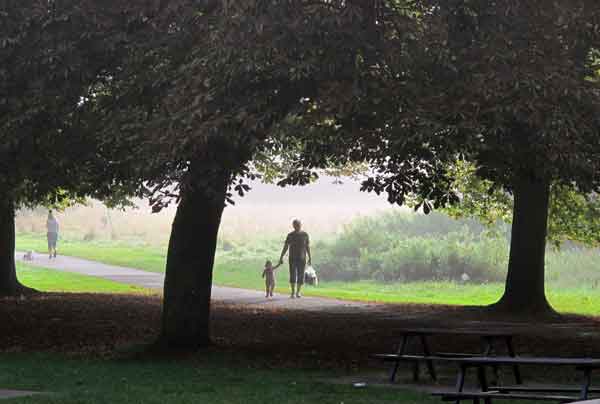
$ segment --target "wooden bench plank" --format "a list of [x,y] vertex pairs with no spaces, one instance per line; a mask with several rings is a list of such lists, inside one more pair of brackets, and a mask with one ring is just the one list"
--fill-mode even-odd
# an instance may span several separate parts
[[422,361],[435,361],[456,362],[466,358],[471,358],[476,359],[476,357],[452,357],[448,356],[426,355],[402,354],[373,354],[369,356],[379,359],[383,359],[385,361],[413,361],[417,360]]
[[392,354],[372,354],[371,357],[382,360],[386,362],[391,362],[408,361],[412,362],[417,361],[424,361],[429,359],[425,356],[414,355]]
[[444,352],[436,352],[432,355],[440,357],[454,358],[473,357],[483,357],[484,355],[480,353],[464,353]]
[[513,332],[508,332],[505,330],[491,330],[485,331],[481,330],[465,329],[431,328],[399,328],[395,329],[390,329],[390,334],[394,332],[394,336],[399,335],[422,335],[426,336],[443,335],[453,335],[481,337],[488,337],[502,339],[502,338],[513,337],[517,334]]
[[467,399],[465,400],[474,399],[486,399],[484,398],[499,399],[525,400],[548,401],[552,401],[567,402],[580,400],[578,396],[570,395],[550,395],[528,394],[519,394],[503,393],[496,391],[489,391],[487,392],[445,392],[433,393],[434,396],[441,396],[443,401],[453,401]]
[[[582,387],[572,386],[545,386],[541,385],[537,386],[528,386],[518,385],[514,386],[492,386],[488,388],[491,390],[496,390],[502,392],[546,392],[550,393],[573,392],[580,392]],[[589,393],[600,393],[600,388],[589,388]]]
[[481,357],[452,358],[452,360],[461,363],[477,365],[510,365],[514,364],[523,365],[532,365],[573,366],[581,368],[600,368],[600,359],[592,358],[568,358],[546,357],[531,357],[517,356],[513,357],[507,356],[479,356]]
[[386,356],[392,357],[395,356],[402,360],[427,360],[453,362],[476,366],[483,365],[545,365],[574,366],[578,368],[600,368],[600,359],[594,358],[567,358],[545,357],[528,357],[518,356],[514,357],[506,356],[481,356],[483,355],[465,357],[461,356],[420,355],[392,354],[373,354],[374,357],[382,358]]

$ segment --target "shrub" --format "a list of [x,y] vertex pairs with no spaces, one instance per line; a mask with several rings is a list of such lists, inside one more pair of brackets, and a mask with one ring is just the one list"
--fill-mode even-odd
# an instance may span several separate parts
[[97,238],[97,234],[96,233],[95,228],[92,227],[88,229],[88,230],[84,235],[82,240],[87,242],[95,240]]
[[342,281],[372,279],[384,282],[435,280],[459,280],[465,272],[473,282],[488,282],[501,280],[505,271],[507,261],[508,243],[502,232],[490,233],[482,226],[473,221],[455,220],[438,213],[427,216],[394,212],[374,217],[360,218],[345,227],[342,233],[319,253],[319,275],[326,280],[338,280]]

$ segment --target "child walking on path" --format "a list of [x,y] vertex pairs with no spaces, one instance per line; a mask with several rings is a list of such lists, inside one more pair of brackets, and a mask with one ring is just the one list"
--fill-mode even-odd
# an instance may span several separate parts
[[275,285],[275,279],[274,272],[281,264],[273,266],[271,261],[267,260],[261,277],[265,278],[266,297],[273,297],[273,292]]

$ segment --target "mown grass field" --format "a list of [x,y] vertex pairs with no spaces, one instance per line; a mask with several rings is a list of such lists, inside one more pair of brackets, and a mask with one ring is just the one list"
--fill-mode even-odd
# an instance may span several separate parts
[[[383,283],[372,281],[359,281],[357,282],[323,282],[317,287],[306,286],[303,294],[308,295],[354,300],[393,303],[409,303],[471,305],[487,305],[493,303],[502,295],[503,283],[475,284],[462,284],[451,282],[435,282]],[[156,272],[164,271],[166,251],[158,247],[136,246],[110,242],[86,242],[74,240],[60,240],[59,252],[63,254]],[[261,290],[264,284],[260,276],[264,260],[258,258],[242,259],[226,259],[217,257],[214,279],[216,285],[247,288]],[[548,287],[548,297],[552,305],[560,312],[590,315],[600,315],[600,292],[592,285],[582,285],[578,287]],[[122,291],[111,285],[102,285],[96,280],[87,282],[82,280],[82,286],[89,289],[79,289],[77,282],[68,279],[61,273],[49,290],[92,291]],[[19,235],[17,239],[17,250],[31,250],[43,252],[46,248],[44,239],[39,236]],[[276,271],[277,286],[276,290],[281,293],[288,293],[287,265],[285,264]],[[25,284],[29,284],[27,278],[22,278]],[[35,287],[35,282],[30,285]]]
[[[149,271],[162,273],[164,270],[164,265],[166,257],[166,252],[157,247],[152,247],[145,245],[135,245],[116,242],[100,241],[88,242],[72,239],[66,239],[61,237],[58,242],[58,254],[84,258],[113,265],[130,267],[142,269]],[[16,249],[20,251],[26,251],[31,250],[42,253],[47,252],[47,242],[44,236],[27,234],[18,234]]]
[[[320,296],[350,300],[367,301],[386,303],[412,303],[462,305],[488,305],[494,303],[501,297],[504,287],[503,283],[475,284],[461,284],[453,282],[441,282],[429,281],[425,282],[395,283],[388,284],[372,281],[359,281],[355,282],[323,282],[317,287],[306,286],[303,293],[307,295]],[[579,288],[548,288],[547,292],[550,303],[560,312],[590,315],[600,315],[600,292],[593,288],[583,286]],[[260,277],[261,261],[241,261],[237,263],[233,262],[219,263],[215,270],[215,282],[221,285],[257,289],[263,289],[263,283]],[[288,293],[287,264],[278,269],[277,278],[277,292]]]
[[24,284],[40,291],[51,292],[117,293],[151,293],[146,289],[127,285],[99,278],[32,266],[20,262],[16,264],[19,280]]
[[240,357],[221,353],[203,353],[195,360],[111,360],[69,359],[58,355],[38,354],[0,354],[0,385],[16,389],[50,392],[50,394],[10,400],[11,403],[126,403],[193,403],[230,404],[299,403],[348,404],[369,402],[373,404],[394,403],[408,404],[432,403],[440,401],[423,394],[386,388],[355,388],[348,384],[344,385],[328,383],[335,375],[303,369],[279,369],[275,371],[261,368],[260,364]]

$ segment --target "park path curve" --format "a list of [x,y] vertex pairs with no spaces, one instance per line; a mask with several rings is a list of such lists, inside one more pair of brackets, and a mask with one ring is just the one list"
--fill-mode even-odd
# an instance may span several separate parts
[[[372,303],[318,297],[309,297],[305,296],[300,299],[291,299],[287,294],[275,294],[274,298],[267,299],[262,291],[212,285],[212,301],[235,305],[241,305],[259,310],[276,310],[283,309],[319,312],[325,321],[328,315],[352,318],[362,315],[383,320],[401,320],[404,327],[433,328],[439,330],[471,330],[492,329],[517,335],[531,335],[546,336],[550,334],[558,335],[562,334],[587,338],[600,338],[600,331],[597,320],[584,321],[575,319],[559,319],[552,321],[543,320],[539,323],[533,324],[530,319],[523,321],[512,319],[491,319],[481,312],[456,316],[461,311],[449,306]],[[23,252],[16,252],[16,259],[29,265],[102,278],[120,283],[142,287],[162,292],[165,275],[132,268],[110,265],[98,262],[66,256],[60,256],[55,259],[49,259],[47,255],[34,253],[32,261],[23,261]],[[390,329],[391,334],[397,333]]]
[[[49,259],[47,254],[33,253],[33,260],[23,260],[24,252],[16,252],[15,257],[17,261],[22,262],[28,265],[91,276],[113,281],[124,284],[136,286],[162,292],[164,280],[164,274],[151,272],[133,268],[111,265],[79,258],[65,256]],[[373,310],[380,306],[379,304],[348,301],[326,298],[304,296],[300,299],[292,299],[286,294],[275,294],[273,298],[267,299],[262,291],[252,290],[230,287],[212,286],[212,299],[219,302],[257,306],[263,306],[299,309],[304,310],[312,310],[343,311],[349,308],[358,309]]]

